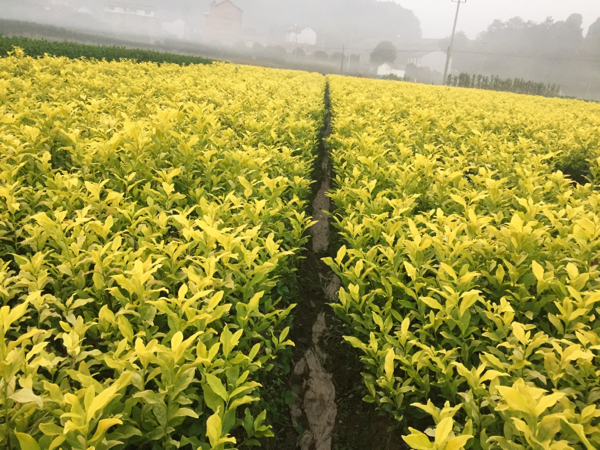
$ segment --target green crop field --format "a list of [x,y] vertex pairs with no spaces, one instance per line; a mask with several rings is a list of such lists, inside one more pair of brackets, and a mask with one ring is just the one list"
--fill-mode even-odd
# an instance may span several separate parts
[[[0,447],[13,450],[202,449],[271,448],[285,430],[272,422],[292,404],[309,411],[308,401],[287,382],[301,371],[290,363],[293,341],[325,333],[301,320],[316,305],[306,294],[320,275],[298,269],[311,254],[340,278],[324,312],[346,324],[332,348],[355,355],[364,386],[336,386],[341,396],[350,387],[364,393],[337,407],[345,419],[365,401],[375,406],[403,437],[385,448],[444,449],[594,449],[600,447],[600,213],[600,106],[578,101],[240,66],[184,57],[57,44],[50,57],[21,41],[26,50],[6,48],[0,71]],[[324,255],[311,248],[310,231],[315,219],[332,221],[330,245]],[[328,169],[331,162],[330,210],[312,211],[311,202]],[[320,429],[310,416],[306,423],[287,426],[295,442]],[[328,448],[346,450],[336,440],[342,426],[333,420],[334,434],[323,439]],[[326,354],[315,344],[307,355],[325,360]]]

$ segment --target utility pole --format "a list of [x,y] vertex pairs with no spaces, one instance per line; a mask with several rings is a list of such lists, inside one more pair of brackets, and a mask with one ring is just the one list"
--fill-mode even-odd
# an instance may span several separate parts
[[466,3],[468,0],[453,0],[451,1],[457,3],[457,6],[455,18],[452,32],[450,44],[448,49],[445,67],[443,78],[443,84],[446,85],[447,83],[447,79],[449,67],[453,46],[456,29],[459,13],[461,3]]
[[346,66],[347,73],[350,73],[350,66],[352,54],[351,52],[354,39],[355,30],[353,30],[352,35],[350,42],[350,49],[348,61],[347,68]]
[[342,52],[341,63],[341,67],[340,74],[343,74],[344,62],[345,45],[343,45]]

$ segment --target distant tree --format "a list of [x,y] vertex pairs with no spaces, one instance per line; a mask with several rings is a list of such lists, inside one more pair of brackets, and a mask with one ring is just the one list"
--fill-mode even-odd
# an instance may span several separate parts
[[418,66],[413,63],[410,63],[405,66],[405,72],[406,76],[412,80],[416,79],[418,75]]
[[231,47],[238,51],[244,53],[249,51],[250,50],[246,44],[242,41],[236,41]]
[[600,17],[589,27],[584,43],[584,50],[585,54],[589,56],[593,56],[600,55]]
[[303,59],[307,56],[306,55],[305,51],[301,48],[295,48],[292,52],[292,57],[295,59],[299,59],[297,60]]
[[311,56],[313,60],[322,62],[326,62],[329,58],[329,56],[326,52],[322,51],[315,51]]
[[330,56],[329,61],[333,63],[340,64],[342,63],[342,56],[344,59],[345,62],[347,58],[347,55],[345,55],[341,52],[335,52]]
[[595,41],[600,42],[600,18],[598,18],[589,28],[586,37],[586,39],[594,40]]
[[[459,51],[468,49],[471,42],[468,37],[464,31],[460,31],[456,33],[453,46],[453,51]],[[450,44],[450,37],[448,37],[438,41],[438,48],[442,51],[447,52],[448,48]]]
[[581,14],[575,13],[577,14],[571,14],[564,23],[569,27],[574,30],[578,30],[578,32],[582,32],[583,17]]
[[257,42],[254,42],[252,46],[252,52],[256,54],[260,54],[264,51],[264,47],[261,43]]
[[266,58],[274,60],[282,60],[286,59],[287,53],[284,47],[280,46],[265,46],[263,54]]
[[378,66],[386,62],[391,63],[395,61],[397,56],[397,52],[396,48],[392,42],[388,41],[381,41],[370,54],[370,63],[376,66]]
[[[505,21],[494,21],[487,30],[479,34],[476,39],[468,43],[467,52],[461,52],[461,43],[453,57],[452,69],[455,71],[479,75],[495,76],[504,79],[522,79],[545,83],[561,85],[570,93],[585,95],[588,90],[593,91],[598,79],[598,67],[579,59],[594,59],[594,56],[584,56],[586,40],[583,34],[581,14],[573,14],[564,21],[555,21],[549,18],[539,23],[524,20],[518,17]],[[579,78],[586,72],[586,77]],[[594,41],[592,37],[588,42]]]

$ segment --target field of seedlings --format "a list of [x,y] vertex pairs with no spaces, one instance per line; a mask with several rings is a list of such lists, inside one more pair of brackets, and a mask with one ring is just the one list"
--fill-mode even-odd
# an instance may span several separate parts
[[292,307],[279,301],[276,285],[290,275],[311,222],[306,212],[315,143],[323,121],[324,77],[317,75],[225,65],[189,66],[73,61],[63,58],[30,59],[18,53],[0,60],[0,292],[0,449],[38,449],[179,448],[191,443],[194,449],[249,447],[269,433],[264,413],[253,408],[260,395],[257,373],[267,369],[278,352],[290,344],[283,324]]
[[[335,442],[344,427],[333,411],[324,427],[306,413],[309,430],[298,424],[308,401],[318,413],[320,398],[309,391],[304,398],[290,385],[302,361],[310,379],[314,365],[332,388],[341,364],[325,371],[327,352],[359,354],[365,400],[385,414],[404,438],[372,450],[413,449],[593,450],[600,447],[600,105],[578,101],[257,68],[218,63],[184,66],[166,63],[27,57],[18,48],[0,61],[0,448],[9,450],[168,449],[225,450],[265,445],[276,431],[264,393],[281,388],[280,400],[292,413],[292,447],[319,428],[328,435],[313,436],[319,450],[355,450]],[[329,251],[309,249],[311,215],[333,224]],[[338,385],[338,409],[344,420],[363,404],[359,395],[348,403],[358,386]],[[326,253],[323,264],[339,277],[299,274],[302,261],[317,260]],[[333,334],[333,313],[344,321],[344,344],[318,346]],[[321,308],[309,295],[322,288],[329,316],[297,312]],[[303,336],[306,355],[291,358],[292,336]],[[289,379],[263,383],[282,364]],[[332,404],[336,389],[324,393]]]
[[[404,440],[413,449],[595,449],[600,447],[600,277],[598,262],[600,254],[600,107],[581,102],[363,80],[334,77],[330,80],[333,134],[330,140],[336,186],[331,194],[342,247],[327,262],[344,282],[334,309],[350,325],[346,339],[361,352],[369,401],[377,404],[411,430]],[[589,160],[580,161],[592,183],[576,184],[555,169],[570,166],[583,151]]]

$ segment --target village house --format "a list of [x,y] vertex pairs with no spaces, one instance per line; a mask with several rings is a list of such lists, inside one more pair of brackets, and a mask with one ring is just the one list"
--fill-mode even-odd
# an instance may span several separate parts
[[300,29],[296,24],[287,30],[285,38],[285,48],[289,51],[299,48],[303,50],[305,53],[309,54],[315,52],[317,40],[317,35],[316,31],[309,27]]
[[108,1],[104,10],[104,19],[116,33],[123,33],[147,36],[156,36],[162,34],[161,21],[155,8],[136,1]]
[[387,62],[380,65],[377,69],[377,76],[386,76],[393,75],[402,78],[405,76],[405,70],[399,66]]
[[242,17],[243,11],[229,0],[213,0],[209,7],[209,12],[205,14],[205,19],[204,42],[212,42],[216,41],[222,44],[231,45],[242,40]]
[[47,11],[58,11],[66,9],[71,7],[69,1],[65,0],[44,0],[41,2],[41,6]]
[[187,34],[187,29],[185,21],[181,19],[176,20],[171,22],[165,21],[161,22],[161,26],[164,33],[169,37],[175,37],[178,39],[184,39]]

